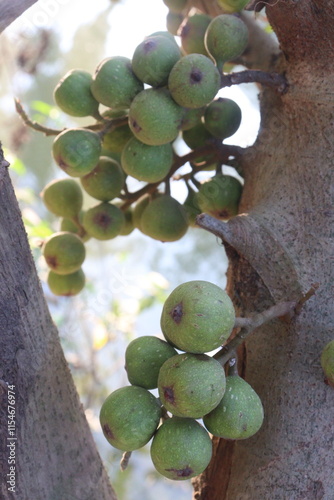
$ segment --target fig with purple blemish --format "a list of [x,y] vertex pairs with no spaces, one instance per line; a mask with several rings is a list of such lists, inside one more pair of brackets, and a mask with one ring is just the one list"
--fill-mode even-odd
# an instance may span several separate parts
[[196,476],[204,471],[210,462],[212,454],[212,443],[209,435],[202,425],[193,419],[173,417],[171,419],[167,419],[158,429],[153,439],[150,450],[152,462],[159,473],[168,478],[174,480],[186,480]]
[[174,415],[179,417],[200,418],[218,405],[224,394],[225,388],[225,373],[223,368],[217,360],[204,354],[198,354],[182,353],[174,356],[165,361],[161,368],[159,373],[158,384],[159,396],[163,406]]
[[86,253],[85,247],[80,237],[73,233],[64,231],[60,231],[55,233],[45,240],[42,247],[42,253],[47,264],[50,269],[57,274],[65,275],[73,273],[79,270],[85,259]]
[[100,412],[100,424],[105,437],[112,446],[123,451],[131,451],[141,448],[150,440],[157,428],[161,417],[161,408],[155,397],[148,391],[142,387],[132,386],[126,386],[112,392],[103,403]]
[[185,351],[195,353],[202,353],[209,352],[221,346],[228,338],[234,325],[235,319],[235,312],[233,304],[227,293],[217,285],[203,280],[194,280],[182,284],[175,288],[170,294],[164,304],[161,316],[161,327],[165,338],[179,349]]

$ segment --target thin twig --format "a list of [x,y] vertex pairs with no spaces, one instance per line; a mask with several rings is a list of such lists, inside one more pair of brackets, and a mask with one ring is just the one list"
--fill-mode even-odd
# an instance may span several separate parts
[[127,469],[132,453],[131,451],[127,451],[123,453],[120,463],[120,467],[121,471],[125,471]]
[[27,126],[37,131],[41,132],[45,135],[47,136],[56,135],[60,134],[64,129],[60,130],[54,129],[40,125],[39,123],[30,119],[24,109],[19,99],[15,98],[14,100],[15,102],[15,106],[16,110],[23,121]]

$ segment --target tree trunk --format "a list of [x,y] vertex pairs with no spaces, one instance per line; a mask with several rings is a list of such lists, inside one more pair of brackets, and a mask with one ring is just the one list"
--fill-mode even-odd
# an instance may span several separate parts
[[114,500],[116,496],[110,484],[98,453],[61,348],[58,333],[49,313],[38,277],[6,166],[3,161],[0,170],[0,336],[1,343],[0,356],[0,425],[1,439],[0,458],[2,478],[1,485],[1,499],[6,500],[11,498],[42,500],[78,499],[91,500]]
[[334,278],[333,200],[334,134],[334,72],[332,63],[334,42],[334,6],[331,0],[315,0],[272,2],[267,8],[268,18],[278,36],[282,53],[275,65],[266,69],[285,73],[289,84],[288,92],[282,96],[269,89],[261,93],[261,129],[255,145],[247,151],[242,160],[245,184],[239,216],[232,219],[217,232],[227,244],[227,251],[230,258],[229,291],[238,310],[245,315],[262,310],[279,300],[296,300],[314,284],[319,283],[318,291],[304,306],[300,314],[288,323],[275,320],[256,330],[246,342],[243,351],[243,374],[260,396],[265,410],[264,427],[253,437],[244,441],[227,441],[215,439],[215,454],[210,466],[194,483],[194,498],[212,500],[321,500],[331,500],[334,496],[333,452],[334,448],[334,392],[325,382],[320,363],[320,354],[325,344],[334,338],[333,282]]
[[1,0],[0,7],[0,33],[25,11],[34,4],[38,0]]

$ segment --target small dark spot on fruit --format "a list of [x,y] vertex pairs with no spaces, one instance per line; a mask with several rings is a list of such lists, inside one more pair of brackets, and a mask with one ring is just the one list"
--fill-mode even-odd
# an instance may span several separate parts
[[135,132],[139,133],[142,129],[136,121],[137,120],[133,120],[132,119],[131,124]]
[[110,439],[114,439],[114,437],[113,433],[110,428],[108,424],[104,424],[102,428],[104,433],[106,437]]
[[217,216],[220,218],[226,218],[230,216],[230,215],[229,211],[225,209],[226,210],[222,210],[217,212]]
[[190,76],[190,83],[196,84],[200,82],[201,82],[202,78],[203,78],[203,74],[202,73],[199,69],[195,68],[191,71]]
[[58,265],[57,258],[56,256],[46,256],[45,259],[49,267],[53,269],[57,268]]
[[112,217],[104,213],[98,213],[94,216],[93,221],[96,225],[97,225],[102,228],[106,228],[109,227],[112,222]]
[[239,418],[242,418],[243,417],[243,413],[241,412],[239,412]]
[[148,53],[155,49],[155,48],[157,44],[155,40],[148,40],[144,42],[144,53]]
[[187,466],[183,469],[177,469],[173,468],[169,469],[164,469],[168,472],[173,472],[175,473],[177,477],[186,477],[190,476],[193,472],[193,469]]
[[195,315],[201,317],[204,316],[203,314],[199,313],[198,313]]
[[181,301],[180,303],[175,306],[171,311],[170,314],[173,320],[176,324],[179,324],[181,322],[183,314],[183,305]]
[[167,386],[169,387],[163,387],[163,392],[165,400],[172,404],[175,404],[175,399],[173,387]]
[[245,422],[242,427],[242,430],[246,432],[247,430],[247,425]]

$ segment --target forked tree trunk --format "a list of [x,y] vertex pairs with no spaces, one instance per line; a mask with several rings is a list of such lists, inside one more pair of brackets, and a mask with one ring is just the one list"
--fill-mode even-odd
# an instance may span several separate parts
[[1,499],[34,500],[59,500],[63,499],[112,500],[116,498],[98,453],[81,405],[68,367],[62,351],[57,330],[51,319],[37,274],[18,206],[6,167],[0,165],[0,380],[0,429]]
[[253,437],[244,441],[215,440],[215,455],[208,469],[194,481],[194,498],[204,500],[331,500],[334,496],[334,390],[325,384],[320,362],[322,347],[334,337],[334,188],[333,184],[334,152],[334,3],[330,0],[275,1],[266,9],[268,17],[279,38],[283,56],[270,69],[285,73],[289,83],[289,91],[281,97],[270,90],[263,92],[261,99],[262,125],[256,144],[243,156],[242,163],[245,179],[245,186],[239,215],[223,226],[220,233],[225,241],[230,259],[229,290],[239,311],[246,315],[263,310],[273,302],[297,299],[315,283],[320,284],[317,292],[305,305],[300,314],[288,323],[276,319],[255,331],[246,342],[243,352],[243,375],[261,397],[265,410],[264,427]]

